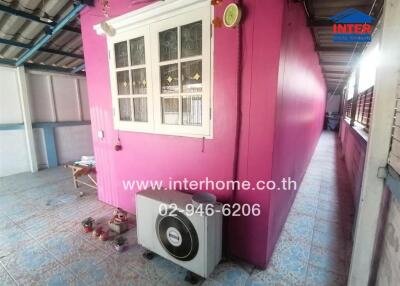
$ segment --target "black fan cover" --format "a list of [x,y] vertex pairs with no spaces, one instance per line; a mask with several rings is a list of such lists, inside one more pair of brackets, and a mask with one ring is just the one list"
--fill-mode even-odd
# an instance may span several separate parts
[[178,211],[170,209],[166,215],[158,215],[156,222],[156,230],[159,241],[163,247],[170,255],[179,260],[184,261],[190,261],[195,257],[198,251],[199,243],[196,231],[193,225],[186,216]]

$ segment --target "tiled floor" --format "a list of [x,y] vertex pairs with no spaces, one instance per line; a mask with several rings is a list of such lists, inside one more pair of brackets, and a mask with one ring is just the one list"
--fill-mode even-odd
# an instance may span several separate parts
[[[0,285],[180,285],[185,285],[183,280],[185,271],[164,259],[157,257],[150,261],[144,259],[141,254],[143,250],[136,242],[136,234],[134,228],[126,234],[129,244],[127,251],[121,254],[116,253],[110,245],[81,232],[80,221],[90,215],[102,223],[109,218],[113,209],[109,206],[97,201],[95,193],[91,190],[82,187],[85,195],[80,198],[73,187],[69,171],[61,167],[32,174],[22,174],[0,179]],[[335,136],[331,133],[323,133],[316,151],[300,189],[269,266],[265,271],[259,271],[243,262],[226,261],[220,264],[208,280],[200,282],[203,286],[212,285],[345,285],[350,254],[351,210],[351,202],[347,187],[345,168],[338,154]]]

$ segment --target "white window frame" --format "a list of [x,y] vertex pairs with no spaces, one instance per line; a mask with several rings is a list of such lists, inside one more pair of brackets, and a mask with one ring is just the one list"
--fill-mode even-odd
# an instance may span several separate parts
[[[212,71],[213,53],[212,27],[211,22],[213,9],[208,0],[168,0],[155,3],[95,26],[97,33],[102,35],[106,34],[109,53],[109,67],[113,108],[114,128],[118,130],[159,134],[212,139],[212,133],[213,77]],[[194,57],[189,60],[202,59],[202,126],[185,125],[172,125],[162,124],[159,64],[159,55],[158,32],[177,27],[192,23],[202,20],[202,56]],[[114,44],[123,41],[127,41],[129,51],[129,40],[144,36],[145,42],[146,71],[147,91],[148,122],[120,121],[118,98],[131,97],[136,96],[118,96],[116,76],[116,72],[120,70],[132,70],[131,66],[124,68],[115,68]],[[180,113],[180,124],[181,124],[182,107],[179,103]],[[178,60],[179,70],[181,60],[178,55]],[[178,36],[178,46],[181,40]],[[179,75],[179,89],[181,79]],[[201,93],[190,93],[196,95]]]
[[[145,63],[144,65],[132,67],[131,65],[130,52],[128,52],[128,67],[116,68],[114,52],[114,44],[125,41],[127,42],[127,49],[130,50],[129,41],[132,39],[138,38],[143,36],[144,40],[145,46],[150,46],[148,27],[142,27],[132,31],[121,33],[115,36],[109,43],[109,62],[113,109],[113,115],[114,127],[119,130],[145,132],[152,129],[153,123],[153,109],[151,109],[153,97],[151,96],[152,92],[152,76],[150,60],[150,55],[145,52]],[[118,91],[116,75],[118,71],[129,71],[129,89],[132,90],[131,81],[131,71],[136,68],[146,68],[147,95],[118,95]],[[126,121],[120,120],[119,99],[128,98],[137,98],[141,97],[147,97],[147,112],[148,122],[142,122],[136,121],[132,118],[133,121]],[[134,117],[133,109],[133,100],[131,100],[131,106],[132,116]]]

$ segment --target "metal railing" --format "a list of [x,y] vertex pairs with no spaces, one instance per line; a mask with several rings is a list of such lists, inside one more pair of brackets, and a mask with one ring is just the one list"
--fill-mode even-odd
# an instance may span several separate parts
[[362,125],[365,129],[367,132],[369,128],[369,127],[372,110],[373,93],[373,89],[374,87],[373,86],[359,94],[358,95],[357,101],[357,105],[355,117],[355,121]]
[[345,116],[349,118],[351,118],[352,104],[352,99],[348,99],[347,101],[346,99],[345,106]]

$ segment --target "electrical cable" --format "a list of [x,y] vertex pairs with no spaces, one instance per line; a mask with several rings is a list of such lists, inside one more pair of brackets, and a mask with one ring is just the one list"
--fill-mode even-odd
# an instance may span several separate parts
[[[237,103],[236,108],[237,115],[236,122],[235,145],[235,149],[233,165],[233,180],[237,182],[239,174],[239,162],[240,146],[242,126],[242,61],[243,53],[242,30],[242,23],[237,26],[237,60],[236,96]],[[235,187],[230,201],[234,202],[235,195],[237,191]],[[236,3],[240,8],[242,5],[242,0],[237,0]]]

